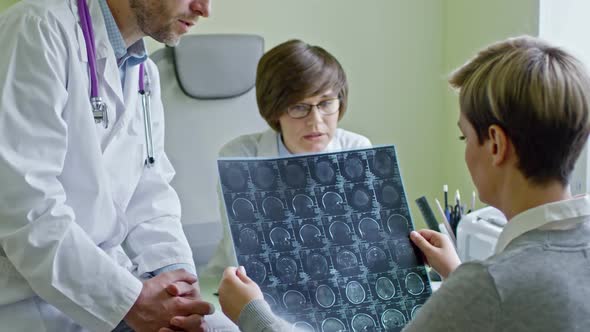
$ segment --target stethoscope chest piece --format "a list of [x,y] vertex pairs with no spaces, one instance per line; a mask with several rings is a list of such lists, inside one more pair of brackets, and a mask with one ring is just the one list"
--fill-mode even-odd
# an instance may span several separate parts
[[109,123],[108,118],[107,107],[106,103],[102,101],[103,100],[99,97],[92,97],[90,100],[92,107],[92,111],[95,122],[96,123],[102,123],[104,128],[106,129],[107,128]]

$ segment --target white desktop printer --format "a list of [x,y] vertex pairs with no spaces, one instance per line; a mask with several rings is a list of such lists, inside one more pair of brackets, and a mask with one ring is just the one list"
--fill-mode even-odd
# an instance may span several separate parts
[[462,262],[477,260],[483,260],[493,255],[496,244],[498,240],[499,236],[507,222],[505,217],[502,212],[492,207],[486,207],[464,215],[458,225],[456,234],[457,242],[457,248],[458,254]]

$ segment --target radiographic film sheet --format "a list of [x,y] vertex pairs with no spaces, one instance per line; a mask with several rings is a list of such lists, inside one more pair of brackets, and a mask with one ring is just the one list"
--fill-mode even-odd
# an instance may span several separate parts
[[399,331],[415,314],[431,293],[430,283],[422,260],[409,240],[409,232],[414,228],[402,181],[394,146],[381,147],[321,154],[267,159],[220,159],[218,163],[224,201],[238,262],[245,267],[248,274],[261,288],[267,301],[276,313],[304,331]]

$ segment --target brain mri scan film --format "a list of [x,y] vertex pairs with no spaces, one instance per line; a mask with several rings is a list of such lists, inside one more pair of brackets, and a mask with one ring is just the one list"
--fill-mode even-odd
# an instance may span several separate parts
[[290,233],[284,228],[278,226],[271,229],[269,236],[270,234],[270,241],[272,246],[280,250],[283,249],[290,248],[291,246],[291,237]]
[[360,179],[364,177],[364,166],[362,160],[357,156],[350,156],[345,159],[344,164],[344,176],[349,179],[353,181]]
[[275,313],[303,331],[346,331],[350,332],[389,331],[400,331],[427,300],[432,291],[423,261],[409,239],[409,234],[414,226],[394,146],[381,146],[372,148],[323,153],[266,158],[221,158],[218,162],[222,195],[238,264],[245,266],[248,276],[259,285],[265,298]]
[[344,244],[350,243],[352,239],[351,234],[352,232],[350,228],[345,222],[337,220],[331,223],[329,229],[330,236],[333,241],[337,243]]
[[286,308],[290,311],[297,312],[298,310],[302,310],[304,306],[306,303],[306,297],[300,292],[296,290],[289,290],[283,294],[283,302]]
[[241,251],[249,253],[255,252],[258,250],[259,246],[258,236],[255,230],[248,228],[242,228],[239,233],[239,239],[240,247]]
[[245,175],[241,169],[237,167],[229,167],[225,174],[226,176],[221,178],[225,180],[226,185],[233,191],[241,191],[246,187],[247,183],[247,179]]
[[352,319],[352,328],[354,332],[364,332],[375,331],[376,327],[376,324],[374,319],[370,316],[364,313],[359,313],[361,314],[356,314]]
[[307,271],[312,279],[322,279],[328,276],[329,272],[329,267],[327,259],[322,255],[317,253],[313,253],[307,257]]
[[324,308],[328,308],[332,307],[335,303],[336,299],[336,296],[334,292],[329,286],[325,285],[320,285],[316,290],[315,294],[316,300],[320,306]]
[[362,285],[357,281],[351,281],[347,283],[345,291],[346,296],[349,301],[354,304],[358,304],[362,303],[365,299],[366,298],[366,294],[364,289]]
[[231,205],[232,207],[232,212],[236,219],[240,221],[246,220],[250,220],[254,218],[254,205],[248,200],[244,198],[236,198]]
[[384,250],[378,247],[372,247],[368,249],[366,255],[366,259],[368,267],[372,269],[376,269],[387,270],[387,256]]
[[294,188],[298,188],[302,187],[306,185],[306,175],[304,167],[298,163],[288,163],[286,167],[285,181],[289,186]]
[[315,332],[315,330],[312,325],[311,326],[308,322],[298,321],[293,324],[293,328],[292,332]]
[[325,184],[329,184],[333,182],[335,180],[336,174],[332,164],[328,161],[327,160],[323,160],[316,163],[315,172],[316,177],[320,183]]
[[345,249],[338,252],[336,259],[336,264],[338,269],[341,270],[345,270],[352,269],[358,267],[358,260],[355,254],[352,252],[348,250]]
[[393,172],[393,161],[391,157],[388,152],[384,150],[380,150],[375,153],[374,160],[373,168],[375,173],[379,176],[384,177],[390,176]]
[[413,272],[410,273],[405,276],[405,282],[406,288],[410,294],[415,295],[419,295],[424,291],[425,287],[425,285],[422,279],[419,275]]
[[352,190],[351,199],[352,197],[351,205],[357,210],[365,211],[371,207],[371,202],[372,196],[368,189],[362,186],[355,186]]
[[388,232],[397,238],[401,237],[405,238],[409,236],[409,232],[407,219],[403,216],[398,214],[394,214],[389,216],[386,223]]
[[277,260],[276,267],[276,271],[277,275],[281,280],[282,282],[290,284],[296,281],[298,271],[296,262],[293,258],[289,257],[282,257]]
[[405,317],[402,312],[396,309],[388,309],[383,313],[381,318],[383,326],[388,330],[392,330],[404,326],[406,322]]
[[319,228],[314,225],[310,224],[306,224],[301,227],[299,232],[301,241],[306,246],[316,246],[322,244],[322,234]]
[[245,268],[249,277],[258,284],[260,284],[264,282],[266,278],[266,269],[265,265],[261,262],[255,259],[251,259],[245,266]]
[[366,217],[361,219],[358,226],[360,235],[362,239],[369,241],[378,241],[381,237],[379,233],[380,228],[378,222],[372,218]]
[[388,300],[392,299],[395,295],[395,287],[391,280],[389,278],[385,277],[379,277],[381,278],[377,279],[375,287],[378,297],[382,299],[383,300]]
[[276,181],[275,172],[269,165],[262,164],[254,168],[254,179],[257,186],[265,190],[269,190],[273,189]]
[[393,206],[397,203],[398,203],[400,197],[395,187],[392,183],[386,183],[382,185],[381,190],[382,203],[388,206]]
[[344,201],[341,195],[336,192],[329,191],[324,193],[322,197],[322,202],[325,210],[333,214],[339,214],[343,212],[344,208]]
[[314,215],[314,206],[312,198],[307,195],[303,194],[298,194],[293,197],[292,202],[293,209],[296,215],[302,217],[308,217]]
[[336,318],[326,318],[322,323],[322,331],[325,332],[342,332],[346,331],[346,327],[342,321]]
[[272,196],[268,196],[263,199],[262,204],[263,213],[270,219],[275,220],[282,220],[284,217],[284,207],[282,202],[279,198]]

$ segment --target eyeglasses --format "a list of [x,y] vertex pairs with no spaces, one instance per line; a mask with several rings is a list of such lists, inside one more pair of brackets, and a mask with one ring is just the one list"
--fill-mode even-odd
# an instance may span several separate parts
[[287,111],[288,115],[292,118],[297,119],[305,118],[311,111],[315,106],[321,115],[330,115],[335,113],[339,111],[340,105],[340,100],[337,98],[322,101],[317,104],[313,104],[299,103],[288,107]]

